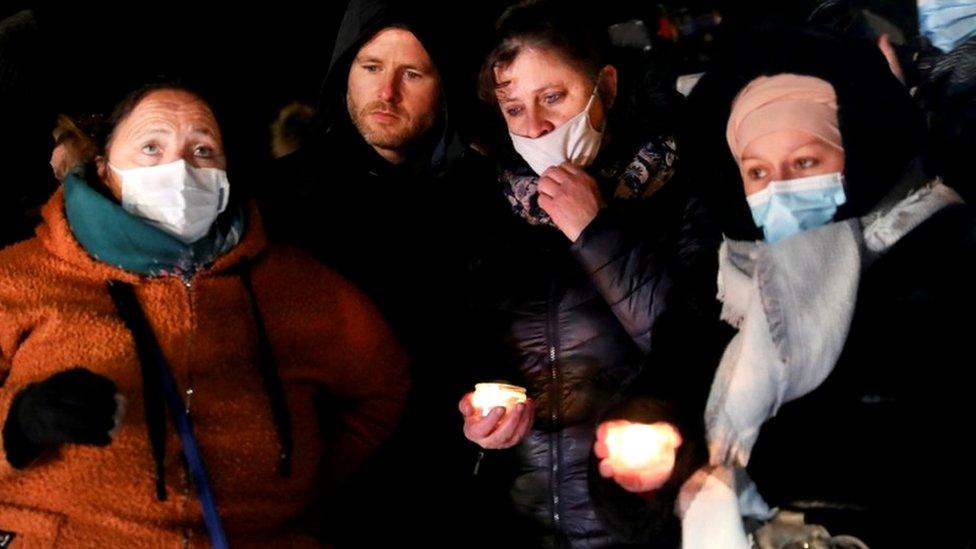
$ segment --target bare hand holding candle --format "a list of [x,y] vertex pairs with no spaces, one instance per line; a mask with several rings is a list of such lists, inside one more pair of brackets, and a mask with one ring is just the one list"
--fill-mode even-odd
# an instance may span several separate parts
[[459,403],[459,408],[464,418],[464,435],[471,441],[486,449],[501,449],[513,446],[522,439],[531,427],[535,413],[533,402],[525,396],[525,388],[499,383],[478,383],[475,391],[465,394]]
[[650,424],[633,423],[625,420],[606,421],[599,426],[594,451],[600,460],[599,469],[602,476],[612,478],[626,490],[635,493],[646,493],[660,488],[669,478],[674,466],[676,452],[682,443],[682,439],[676,428],[669,423],[661,422]]

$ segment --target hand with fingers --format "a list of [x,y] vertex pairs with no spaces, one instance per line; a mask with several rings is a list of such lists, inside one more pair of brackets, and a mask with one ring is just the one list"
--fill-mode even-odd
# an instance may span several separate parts
[[524,403],[519,403],[510,410],[500,406],[493,408],[485,415],[472,404],[473,393],[466,393],[459,403],[459,409],[464,419],[464,434],[467,439],[477,444],[484,449],[502,449],[509,448],[519,443],[525,436],[531,428],[535,413],[534,403],[530,398]]
[[606,478],[611,478],[627,491],[640,494],[648,494],[658,489],[668,481],[674,468],[677,449],[682,445],[682,438],[677,429],[669,423],[661,422],[650,424],[639,424],[624,420],[614,420],[601,423],[598,428],[594,451],[599,460],[599,473]]
[[596,182],[584,169],[569,162],[565,162],[557,166],[552,166],[542,173],[538,182],[539,205],[550,217],[555,225],[574,243],[582,232],[596,216],[604,204]]
[[120,419],[117,414],[120,405],[115,384],[107,378],[83,368],[73,368],[54,375],[40,382],[29,385],[14,397],[3,427],[3,442],[8,462],[16,468],[23,468],[40,455],[45,448],[67,443],[100,446],[107,446],[111,441],[111,433]]
[[905,74],[900,62],[895,47],[892,45],[889,34],[882,34],[879,38],[877,43],[878,47],[887,61],[893,75],[904,85],[906,81]]

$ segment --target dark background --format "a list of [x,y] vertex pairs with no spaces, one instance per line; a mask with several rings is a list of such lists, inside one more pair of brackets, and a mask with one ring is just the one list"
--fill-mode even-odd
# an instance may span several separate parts
[[[282,106],[296,99],[315,105],[318,89],[328,67],[335,34],[348,1],[309,3],[289,0],[230,6],[215,3],[9,2],[0,6],[0,21],[26,9],[32,10],[33,22],[28,28],[12,29],[0,22],[0,185],[0,226],[18,214],[10,209],[44,199],[56,185],[47,162],[53,144],[50,133],[56,114],[107,113],[122,95],[148,81],[175,77],[204,92],[217,109],[227,144],[231,175],[240,188],[261,185],[262,166],[270,161],[269,126]],[[759,26],[802,23],[808,13],[825,0],[664,0],[657,2],[622,0],[589,1],[563,0],[568,9],[581,10],[606,25],[637,18],[645,21],[654,54],[674,75],[700,71],[727,37]],[[454,71],[459,72],[468,112],[462,117],[476,130],[490,127],[485,117],[474,97],[474,77],[497,17],[510,2],[498,0],[440,2],[425,0],[438,6],[452,49]],[[882,15],[898,24],[909,37],[916,34],[915,2],[908,0],[847,0]],[[709,24],[719,14],[721,25]]]

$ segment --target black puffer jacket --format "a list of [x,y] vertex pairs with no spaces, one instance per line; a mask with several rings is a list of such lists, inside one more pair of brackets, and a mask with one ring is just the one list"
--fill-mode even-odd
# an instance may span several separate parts
[[[645,356],[655,344],[654,323],[672,304],[669,299],[677,280],[702,280],[688,273],[705,271],[717,248],[717,239],[698,203],[689,201],[684,184],[674,179],[647,200],[603,209],[574,244],[555,228],[531,225],[513,213],[496,187],[486,199],[497,206],[488,220],[490,238],[478,247],[473,276],[475,303],[495,344],[492,351],[479,357],[488,365],[481,373],[481,380],[504,378],[526,386],[538,407],[532,431],[512,451],[488,451],[478,469],[495,483],[500,462],[508,458],[515,474],[506,478],[514,507],[531,536],[506,542],[532,546],[617,547],[624,544],[607,531],[595,510],[588,488],[589,464],[598,419],[641,369]],[[604,155],[633,154],[634,150],[621,147]],[[600,173],[598,165],[589,172]]]

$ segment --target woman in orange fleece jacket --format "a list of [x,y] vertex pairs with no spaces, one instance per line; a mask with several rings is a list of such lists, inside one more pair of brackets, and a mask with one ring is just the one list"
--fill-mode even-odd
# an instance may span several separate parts
[[77,547],[316,546],[308,532],[306,511],[359,465],[396,423],[409,385],[405,357],[370,301],[342,278],[297,251],[267,243],[255,208],[230,201],[220,131],[210,107],[199,96],[175,86],[156,86],[137,91],[118,107],[104,153],[89,170],[75,169],[45,207],[36,237],[0,251],[0,420],[4,426],[0,458],[0,547]]

